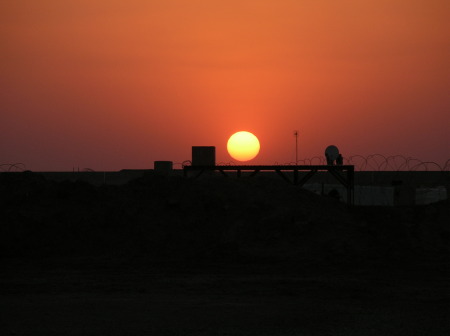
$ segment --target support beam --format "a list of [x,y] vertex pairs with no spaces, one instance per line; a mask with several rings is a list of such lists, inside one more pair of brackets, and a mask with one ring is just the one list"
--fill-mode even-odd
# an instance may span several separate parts
[[249,177],[253,177],[254,176],[258,173],[259,173],[260,170],[257,169],[253,171],[249,176]]
[[297,185],[298,179],[298,169],[294,169],[294,185]]
[[347,179],[340,175],[339,172],[338,172],[333,169],[329,169],[328,171],[343,185],[346,187],[348,187],[348,183]]
[[354,206],[354,168],[352,165],[347,171],[347,179],[348,183],[347,192],[347,204]]
[[290,178],[285,177],[287,176],[283,174],[281,170],[275,170],[277,174],[287,182],[291,184],[292,182],[288,179]]
[[297,185],[299,185],[301,187],[314,175],[316,174],[317,170],[313,170],[309,171],[304,177],[302,177],[300,181],[298,181]]

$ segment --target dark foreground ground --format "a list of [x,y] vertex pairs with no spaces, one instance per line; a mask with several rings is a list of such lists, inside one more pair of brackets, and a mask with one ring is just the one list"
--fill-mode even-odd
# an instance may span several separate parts
[[0,175],[1,208],[0,249],[1,254],[0,291],[0,335],[450,335],[449,264],[450,210],[448,202],[422,207],[400,208],[367,208],[349,209],[332,199],[317,196],[277,180],[255,179],[210,179],[189,180],[148,176],[125,185],[96,187],[83,183],[53,183],[33,174]]

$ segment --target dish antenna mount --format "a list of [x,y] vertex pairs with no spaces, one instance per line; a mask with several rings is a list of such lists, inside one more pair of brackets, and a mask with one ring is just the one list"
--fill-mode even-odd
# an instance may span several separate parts
[[325,151],[325,154],[327,165],[342,165],[343,163],[343,158],[341,154],[339,153],[339,149],[335,146],[333,145],[331,145],[327,147]]

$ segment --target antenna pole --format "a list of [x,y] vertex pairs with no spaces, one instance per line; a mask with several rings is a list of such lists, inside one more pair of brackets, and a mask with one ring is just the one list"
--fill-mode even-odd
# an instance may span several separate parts
[[295,142],[296,158],[296,163],[294,164],[298,165],[298,130],[295,130],[294,133],[295,138]]

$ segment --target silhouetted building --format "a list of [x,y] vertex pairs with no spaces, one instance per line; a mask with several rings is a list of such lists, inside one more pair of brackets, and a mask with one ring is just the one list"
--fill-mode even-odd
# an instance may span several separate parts
[[192,166],[215,166],[215,147],[213,146],[192,146]]
[[168,175],[172,172],[173,168],[173,162],[171,161],[154,161],[154,171],[159,174],[164,175]]

